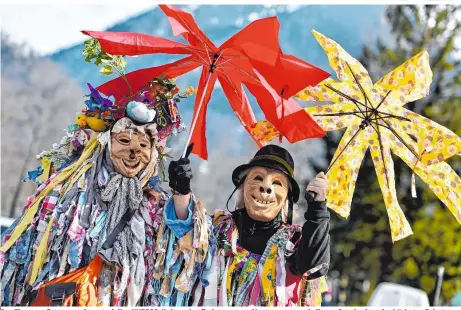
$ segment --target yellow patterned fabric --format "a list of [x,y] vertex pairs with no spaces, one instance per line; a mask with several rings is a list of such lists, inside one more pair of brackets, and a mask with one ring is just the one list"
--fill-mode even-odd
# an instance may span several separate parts
[[235,271],[238,270],[239,265],[245,260],[248,253],[246,251],[242,250],[243,251],[237,251],[234,253],[234,257],[230,266],[229,267],[228,271],[228,275],[226,279],[227,294],[227,298],[228,300],[232,300],[233,294],[233,290],[236,289],[232,287],[232,282],[234,274]]
[[313,31],[314,36],[327,54],[330,65],[337,75],[339,81],[329,78],[317,85],[305,89],[295,96],[299,100],[333,103],[309,107],[305,109],[325,131],[347,128],[333,157],[327,176],[330,186],[327,198],[328,206],[344,217],[348,218],[356,180],[366,151],[369,149],[377,174],[389,218],[393,242],[412,234],[411,228],[402,211],[397,199],[393,163],[391,152],[400,157],[429,187],[453,214],[461,224],[461,179],[444,160],[461,152],[461,138],[448,129],[403,107],[408,102],[420,99],[427,95],[432,81],[432,73],[429,62],[429,56],[426,51],[420,52],[373,84],[366,69],[337,43],[317,32]]
[[264,144],[273,140],[278,137],[279,137],[280,133],[278,131],[273,125],[273,124],[266,120],[258,122],[256,124],[249,129],[254,139],[258,141],[260,144],[264,145]]
[[271,249],[270,252],[263,265],[261,276],[261,285],[263,293],[263,298],[264,306],[269,307],[276,306],[274,305],[275,299],[275,295],[274,295],[276,287],[276,263],[278,251],[278,246],[274,244]]

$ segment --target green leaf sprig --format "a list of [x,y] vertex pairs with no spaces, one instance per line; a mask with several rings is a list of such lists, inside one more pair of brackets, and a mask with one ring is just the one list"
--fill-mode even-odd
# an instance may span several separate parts
[[107,53],[102,49],[100,44],[98,40],[94,39],[90,39],[83,42],[85,46],[82,53],[85,57],[86,55],[85,61],[91,63],[94,61],[95,66],[101,67],[100,73],[104,75],[108,75],[116,74],[123,78],[127,84],[131,94],[132,94],[132,90],[126,78],[125,74],[125,70],[127,63],[123,56],[117,56],[111,55]]

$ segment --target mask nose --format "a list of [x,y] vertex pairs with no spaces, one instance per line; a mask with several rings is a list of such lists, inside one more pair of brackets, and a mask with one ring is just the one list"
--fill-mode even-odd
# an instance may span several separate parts
[[130,153],[131,151],[130,157],[131,155],[132,153],[134,157],[135,153],[136,154],[141,152],[141,147],[139,143],[133,143],[131,146]]
[[260,192],[263,193],[271,194],[272,191],[271,188],[269,188],[265,189],[264,187],[260,186]]
[[130,157],[129,155],[130,159],[135,159],[135,152],[132,148],[130,151]]

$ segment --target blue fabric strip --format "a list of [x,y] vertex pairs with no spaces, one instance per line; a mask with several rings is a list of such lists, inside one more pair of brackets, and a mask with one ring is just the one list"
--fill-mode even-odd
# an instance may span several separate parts
[[165,256],[164,267],[164,273],[163,275],[164,277],[168,275],[170,271],[170,268],[174,262],[171,262],[171,259],[173,255],[174,245],[175,241],[175,237],[174,233],[170,230],[170,234],[168,244],[167,251]]

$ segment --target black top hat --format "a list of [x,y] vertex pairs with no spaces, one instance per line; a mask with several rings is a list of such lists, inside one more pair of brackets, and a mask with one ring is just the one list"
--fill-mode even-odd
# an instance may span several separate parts
[[299,186],[294,178],[294,162],[292,157],[286,149],[276,145],[266,145],[257,151],[253,159],[249,163],[236,167],[232,174],[232,181],[236,187],[240,186],[244,177],[243,172],[253,167],[263,167],[278,170],[286,175],[291,184],[291,191],[292,199],[295,204],[298,201],[300,192]]

